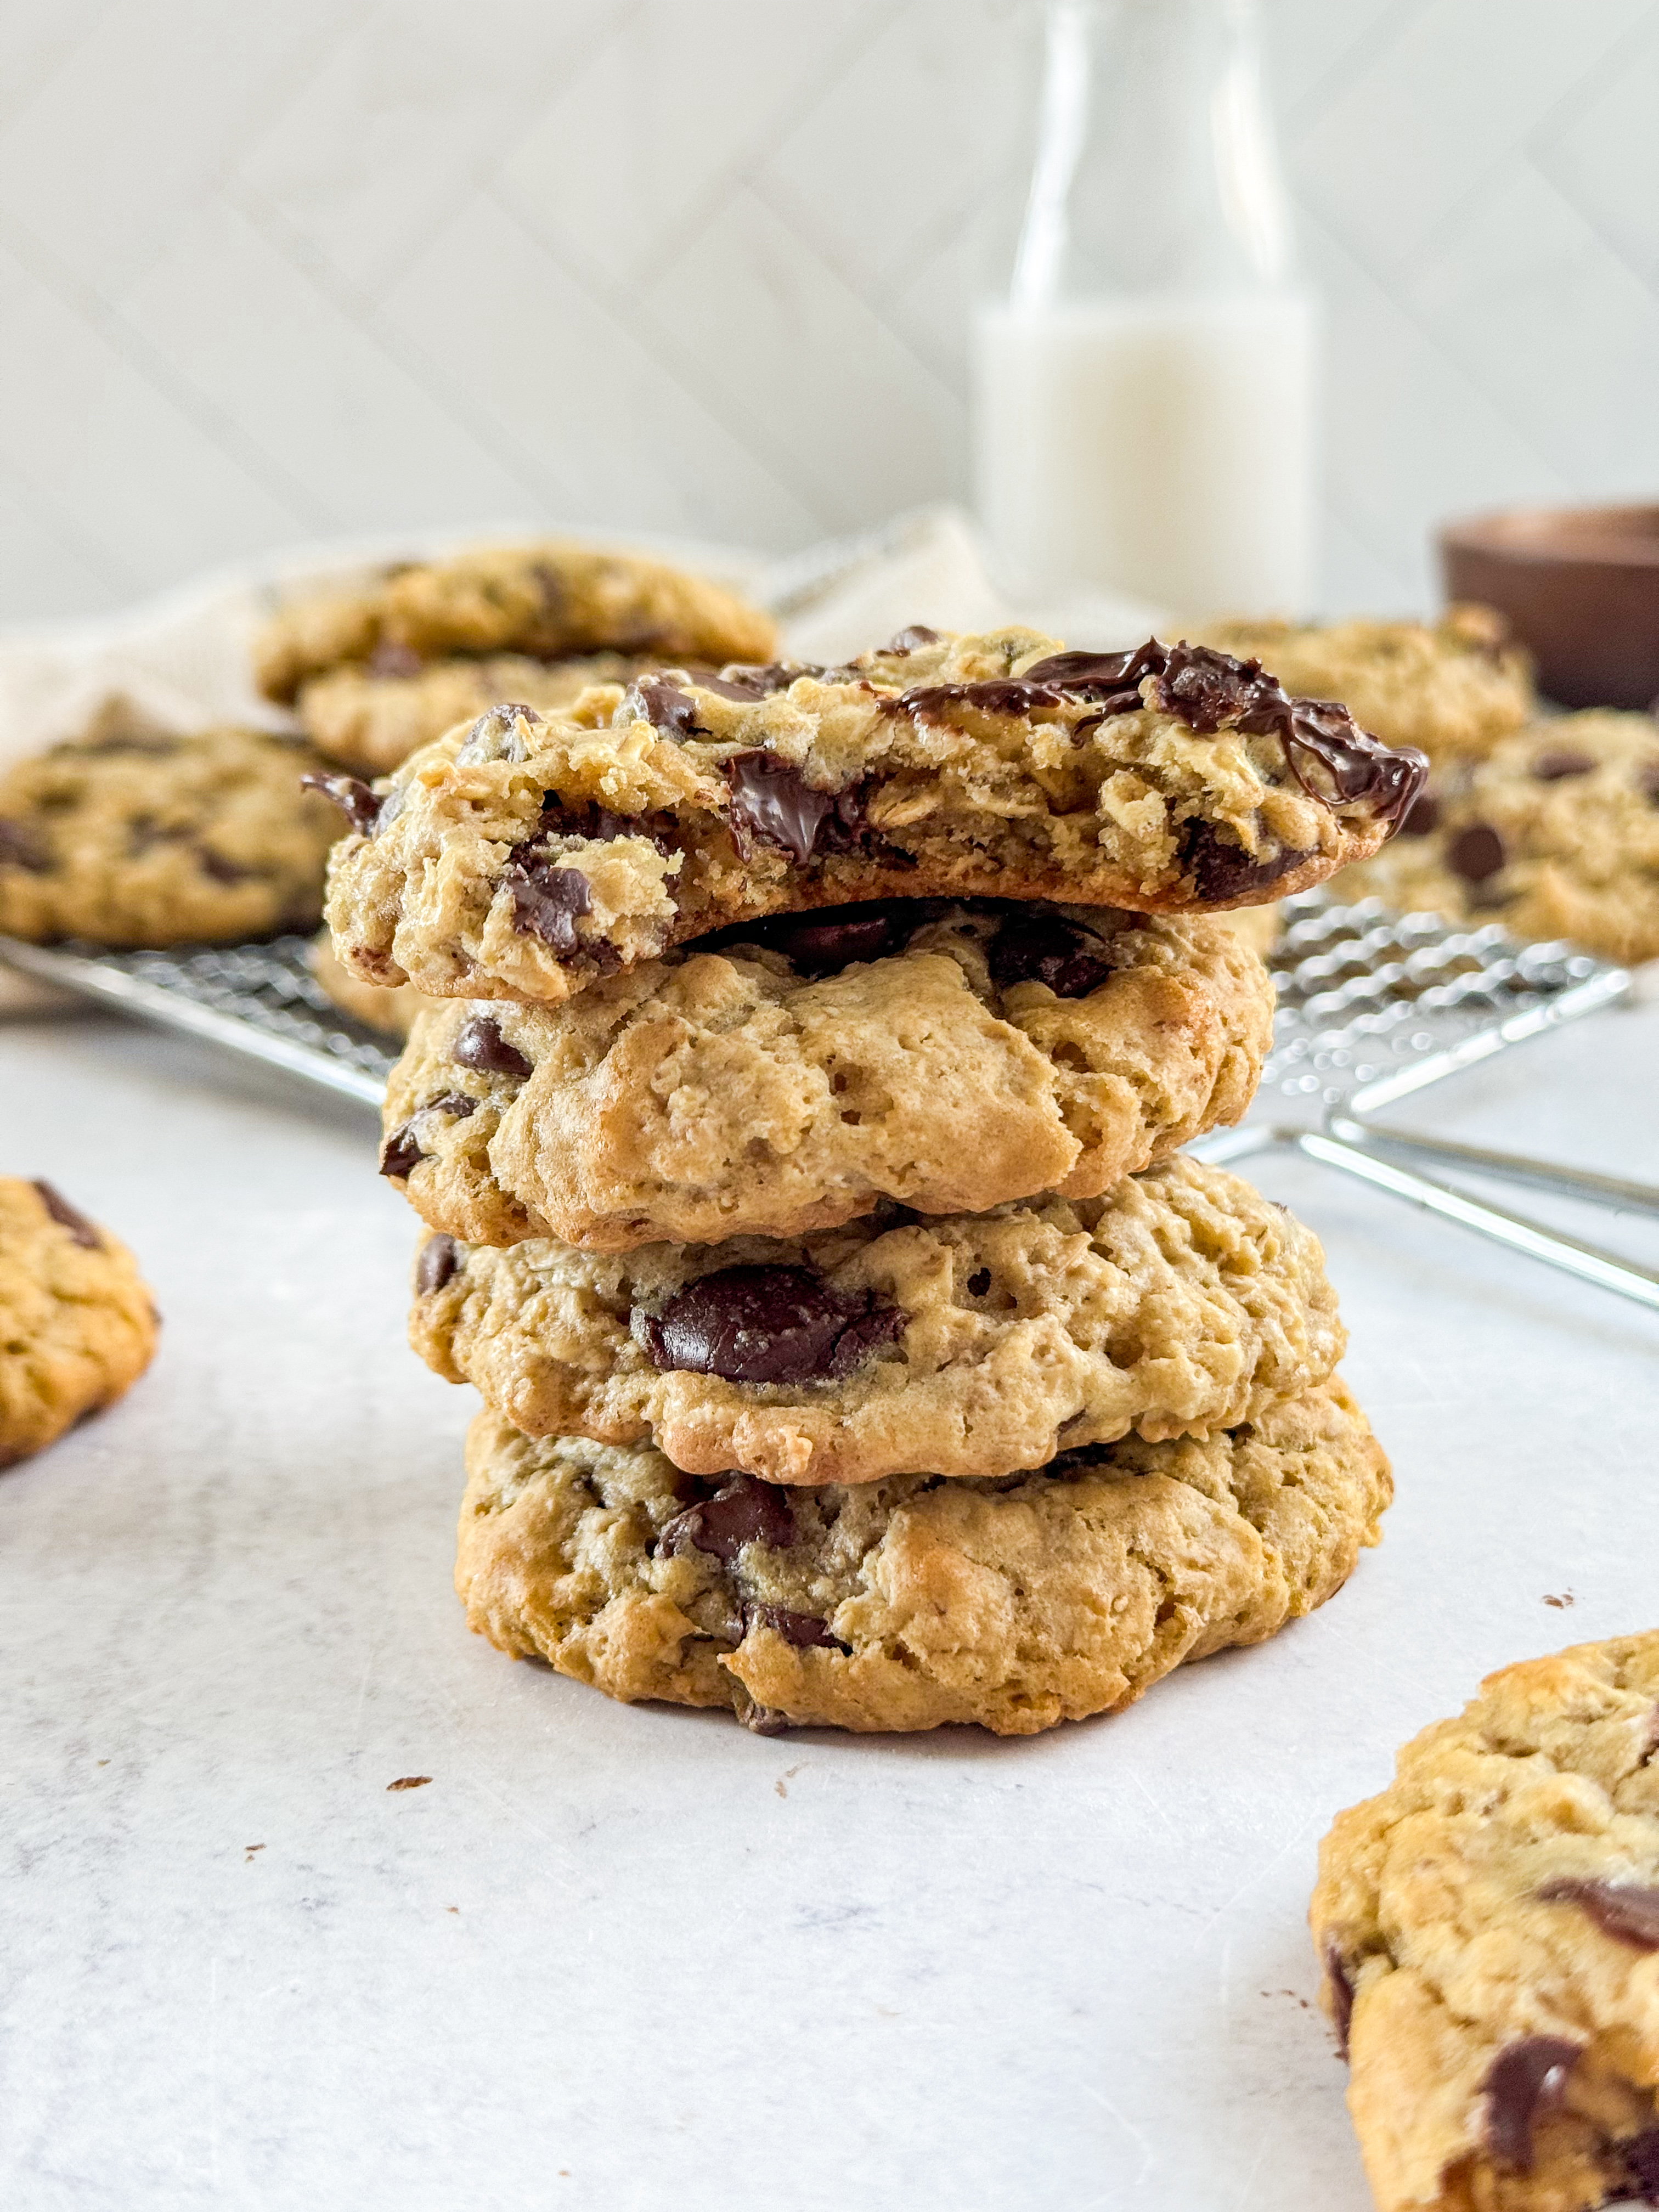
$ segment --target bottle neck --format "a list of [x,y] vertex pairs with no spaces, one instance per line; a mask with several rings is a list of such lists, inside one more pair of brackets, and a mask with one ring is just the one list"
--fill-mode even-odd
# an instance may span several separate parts
[[1036,164],[1014,273],[1012,305],[1028,309],[1097,298],[1233,295],[1283,288],[1293,276],[1287,208],[1262,91],[1252,0],[1050,0]]

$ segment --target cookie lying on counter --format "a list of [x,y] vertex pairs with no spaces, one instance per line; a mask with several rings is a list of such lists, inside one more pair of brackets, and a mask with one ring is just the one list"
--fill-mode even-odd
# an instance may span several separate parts
[[332,856],[328,914],[337,951],[364,981],[413,983],[432,995],[557,1002],[595,980],[715,929],[775,913],[890,896],[1009,896],[1188,914],[1263,902],[1308,886],[1376,849],[1419,794],[1423,757],[1381,746],[1340,708],[1291,698],[1257,668],[1204,649],[1148,643],[1124,654],[1069,653],[1030,631],[953,639],[914,631],[845,669],[740,668],[700,683],[683,672],[641,678],[624,691],[591,690],[568,714],[550,720],[507,706],[416,754],[378,792],[344,778],[330,787],[356,826]]

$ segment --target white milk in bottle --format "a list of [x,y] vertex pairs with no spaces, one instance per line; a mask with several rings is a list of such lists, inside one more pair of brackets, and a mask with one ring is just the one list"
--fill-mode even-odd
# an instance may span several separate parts
[[975,454],[979,510],[1000,580],[1028,596],[1086,585],[1133,594],[1184,614],[1308,611],[1314,592],[1317,331],[1311,301],[1291,281],[1288,224],[1260,94],[1249,0],[1053,0],[1037,160],[1009,296],[981,309],[975,325]]

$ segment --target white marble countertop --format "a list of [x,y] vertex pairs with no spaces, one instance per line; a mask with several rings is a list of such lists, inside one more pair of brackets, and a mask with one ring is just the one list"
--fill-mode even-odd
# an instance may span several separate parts
[[[401,1341],[411,1218],[374,1170],[369,1118],[154,1034],[95,1017],[0,1026],[5,1170],[52,1177],[141,1254],[167,1320],[157,1364],[121,1407],[0,1480],[0,2200],[9,2210],[256,2207],[451,2212],[519,2204],[608,2212],[992,2212],[1024,2206],[1195,2212],[1363,2212],[1366,2200],[1303,1923],[1316,1842],[1334,1810],[1383,1783],[1396,1745],[1499,1663],[1568,1641],[1655,1625],[1659,1317],[1547,1272],[1302,1162],[1251,1164],[1324,1236],[1354,1340],[1347,1370],[1396,1463],[1399,1500],[1347,1591],[1270,1644],[1182,1671],[1127,1714],[1027,1741],[750,1736],[723,1717],[618,1706],[469,1638],[449,1586],[466,1395],[428,1376]],[[1416,1103],[1419,1124],[1659,1180],[1659,1008],[1605,1016]],[[1659,1228],[1589,1215],[1583,1231],[1654,1255]]]

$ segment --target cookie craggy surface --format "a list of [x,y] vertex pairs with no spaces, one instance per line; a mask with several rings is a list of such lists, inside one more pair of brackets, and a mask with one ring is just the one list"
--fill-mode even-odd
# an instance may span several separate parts
[[1053,641],[1018,629],[949,641],[915,631],[843,671],[730,668],[701,684],[682,672],[643,678],[623,692],[590,690],[568,714],[549,721],[503,708],[413,756],[383,789],[338,787],[357,830],[335,849],[328,913],[340,956],[369,981],[410,981],[434,995],[558,1001],[592,980],[714,929],[770,914],[892,896],[1003,896],[1189,913],[1261,902],[1313,884],[1378,846],[1420,787],[1422,757],[1380,748],[1340,708],[1291,700],[1258,669],[1198,648],[1147,646],[1115,655],[1062,653]]
[[1018,1735],[1127,1705],[1181,1662],[1264,1638],[1326,1600],[1344,1583],[1391,1496],[1388,1462],[1339,1380],[1204,1441],[1121,1442],[1001,1483],[908,1474],[858,1488],[780,1489],[743,1474],[690,1481],[653,1449],[524,1437],[487,1412],[472,1425],[456,1577],[471,1626],[514,1655],[533,1655],[617,1698],[730,1707],[759,1729],[818,1723],[861,1730],[919,1729],[960,1721]]
[[1402,1751],[1389,1788],[1340,1816],[1322,1844],[1310,1923],[1326,1974],[1325,1997],[1351,2059],[1349,2104],[1380,2212],[1582,2212],[1612,2203],[1659,2202],[1659,1632],[1583,1645],[1492,1674],[1461,1717],[1428,1727]]
[[393,565],[358,589],[325,591],[297,599],[270,618],[255,647],[256,676],[267,697],[290,702],[307,679],[343,664],[368,664],[407,674],[424,662],[514,653],[545,661],[605,650],[712,663],[769,655],[775,647],[769,618],[718,584],[647,556],[551,541],[478,547],[442,561]]
[[110,945],[160,948],[182,942],[232,942],[317,924],[327,853],[340,828],[336,811],[300,783],[318,763],[308,750],[268,733],[230,727],[179,737],[118,723],[82,741],[64,744],[0,773],[0,931],[33,941],[81,937]]
[[1137,1433],[1152,1440],[1235,1426],[1328,1378],[1344,1339],[1316,1238],[1238,1178],[1180,1156],[1092,1200],[1032,1200],[971,1215],[910,1218],[888,1207],[849,1225],[797,1240],[738,1238],[714,1246],[653,1245],[613,1257],[541,1239],[495,1249],[431,1239],[417,1261],[410,1341],[440,1375],[476,1383],[493,1407],[526,1432],[654,1443],[681,1468],[702,1474],[737,1467],[780,1483],[863,1482],[921,1467],[945,1475],[998,1475],[1041,1465],[1064,1449]]
[[885,1197],[926,1212],[974,1212],[1043,1190],[1089,1198],[1248,1107],[1272,1033],[1273,986],[1261,963],[1219,920],[1131,916],[1100,909],[902,901],[757,922],[745,939],[678,953],[601,981],[556,1009],[453,1002],[431,1008],[392,1077],[385,1110],[386,1163],[428,1224],[467,1240],[503,1244],[532,1235],[610,1250],[662,1240],[712,1243],[736,1234],[797,1235],[866,1213]]
[[1659,957],[1659,730],[1649,716],[1596,709],[1537,724],[1503,743],[1472,773],[1439,777],[1410,813],[1397,841],[1370,863],[1345,874],[1338,889],[1344,896],[1376,896],[1398,911],[1428,909],[1473,922],[1496,922],[1519,937],[1534,941],[1565,939],[1611,959],[1634,963]]
[[157,1317],[131,1252],[76,1210],[50,1184],[0,1176],[0,1468],[42,1449],[86,1414],[119,1397],[148,1365],[156,1341]]
[[1360,725],[1392,745],[1419,748],[1436,763],[1480,759],[1530,719],[1536,708],[1528,656],[1512,643],[1502,617],[1486,607],[1451,606],[1437,623],[1355,620],[1325,625],[1234,620],[1205,626],[1195,635],[1228,653],[1260,658],[1291,692],[1337,700],[1348,707]]

